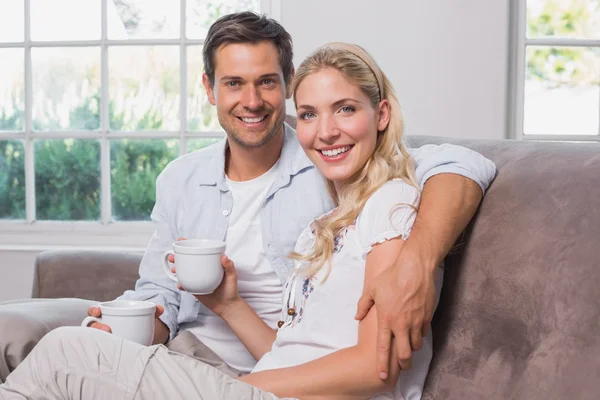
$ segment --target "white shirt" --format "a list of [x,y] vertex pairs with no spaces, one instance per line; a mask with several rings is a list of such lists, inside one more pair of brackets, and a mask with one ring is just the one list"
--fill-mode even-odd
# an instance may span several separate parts
[[[227,185],[233,197],[233,205],[229,218],[229,226],[227,230],[225,254],[234,262],[238,277],[238,292],[265,322],[275,329],[279,316],[283,288],[264,250],[259,212],[276,177],[276,165],[259,177],[249,181],[238,182],[227,179]],[[226,362],[234,368],[247,373],[254,367],[257,362],[225,322],[202,305],[197,323],[187,328]]]
[[[335,246],[331,261],[331,269],[328,278],[323,283],[326,267],[321,268],[314,276],[307,277],[301,273],[301,262],[296,262],[295,268],[285,286],[281,319],[285,322],[279,330],[271,351],[265,354],[252,372],[293,366],[305,363],[358,343],[358,322],[353,317],[363,288],[367,253],[371,251],[373,245],[397,237],[408,238],[417,212],[407,205],[419,206],[419,191],[399,179],[387,183],[371,196],[354,224],[347,227],[339,233],[335,240]],[[420,399],[432,354],[432,339],[430,334],[425,338],[422,350],[413,354],[413,365],[410,370],[402,372],[393,393],[378,395],[375,399]],[[304,253],[313,248],[314,240],[311,224],[301,234],[296,245],[296,252]],[[436,279],[437,297],[441,290],[443,271],[438,267]],[[286,311],[293,307],[297,313],[290,317]]]

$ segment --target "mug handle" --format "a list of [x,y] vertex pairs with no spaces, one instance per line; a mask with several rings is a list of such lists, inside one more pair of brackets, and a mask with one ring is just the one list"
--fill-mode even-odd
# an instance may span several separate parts
[[84,327],[89,327],[89,325],[95,322],[99,323],[103,323],[101,319],[96,317],[90,316],[88,316],[82,321],[81,326]]
[[170,266],[168,261],[168,257],[169,255],[173,255],[174,257],[174,252],[171,250],[169,250],[164,253],[163,258],[163,268],[167,276],[172,280],[178,283],[178,279],[177,279],[175,274],[171,271]]

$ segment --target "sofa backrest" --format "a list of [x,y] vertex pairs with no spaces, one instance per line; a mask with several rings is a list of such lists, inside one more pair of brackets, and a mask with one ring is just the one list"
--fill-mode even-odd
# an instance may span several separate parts
[[600,144],[550,143],[511,141],[456,140],[432,137],[413,137],[408,141],[415,146],[430,143],[452,142],[478,151],[496,163],[498,173],[457,250],[447,258],[443,292],[434,320],[434,357],[426,384],[424,399],[596,399],[600,398],[600,334],[600,220]]
[[75,250],[71,251],[48,251],[40,253],[36,259],[35,265],[32,298],[57,298],[70,297],[101,301],[112,300],[123,294],[124,290],[133,289],[138,278],[138,270],[142,257],[142,253],[130,252],[107,252]]

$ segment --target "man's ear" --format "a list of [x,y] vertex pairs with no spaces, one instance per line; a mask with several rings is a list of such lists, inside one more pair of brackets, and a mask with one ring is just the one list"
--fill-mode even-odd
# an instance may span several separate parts
[[286,99],[288,99],[288,100],[292,97],[293,93],[291,91],[291,83],[295,74],[295,70],[292,66],[292,68],[288,81],[286,85]]
[[379,109],[377,127],[377,131],[381,132],[386,129],[389,123],[391,115],[391,107],[389,102],[386,98],[379,103]]
[[210,80],[207,74],[205,72],[202,76],[202,81],[208,97],[209,103],[214,106],[216,105],[214,90],[210,82]]

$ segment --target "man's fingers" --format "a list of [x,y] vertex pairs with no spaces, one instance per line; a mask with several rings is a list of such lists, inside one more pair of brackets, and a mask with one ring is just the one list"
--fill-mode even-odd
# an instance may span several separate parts
[[396,353],[396,357],[399,365],[402,370],[407,370],[411,368],[411,357],[412,353],[410,340],[408,330],[400,334],[395,334]]
[[222,264],[224,269],[226,273],[231,274],[231,273],[235,273],[235,267],[233,261],[230,259],[225,255],[223,255],[221,259]]
[[155,318],[159,318],[163,313],[164,311],[164,307],[160,305],[156,305],[155,316]]
[[174,255],[170,254],[169,254],[167,258],[169,263],[174,264],[175,262]]
[[90,325],[90,327],[96,329],[104,331],[110,333],[112,333],[111,328],[107,325],[95,322]]
[[97,318],[101,316],[101,311],[99,307],[93,306],[88,309],[88,315],[90,316],[97,317]]
[[411,347],[412,351],[416,351],[421,350],[423,342],[422,329],[423,328],[420,327],[416,328],[411,329],[410,338]]
[[363,294],[359,300],[357,306],[357,311],[355,315],[355,319],[357,320],[361,320],[365,318],[372,306],[373,306],[374,302],[370,294],[368,293],[363,293]]
[[389,366],[390,354],[390,350],[392,334],[390,328],[384,322],[380,320],[378,324],[377,347],[377,371],[378,375],[382,380],[387,379]]

